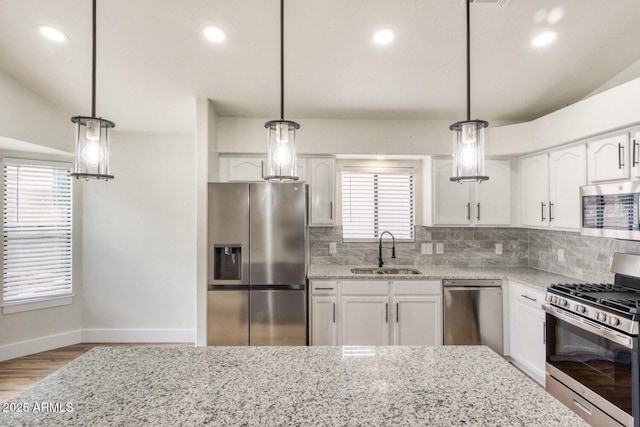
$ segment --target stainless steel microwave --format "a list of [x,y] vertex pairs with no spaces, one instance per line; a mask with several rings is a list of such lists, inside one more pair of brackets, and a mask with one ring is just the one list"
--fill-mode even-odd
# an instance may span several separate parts
[[624,181],[626,182],[607,183],[583,186],[580,188],[581,202],[581,235],[615,238],[629,240],[640,240],[640,181]]

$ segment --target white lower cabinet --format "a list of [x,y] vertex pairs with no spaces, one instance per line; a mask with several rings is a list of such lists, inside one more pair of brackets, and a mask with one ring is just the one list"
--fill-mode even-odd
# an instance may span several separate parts
[[441,281],[408,281],[397,280],[391,281],[369,280],[319,281],[311,281],[310,345],[438,345],[442,344],[442,300]]
[[509,289],[510,299],[510,354],[516,365],[538,382],[543,385],[545,384],[545,344],[544,340],[545,314],[541,307],[544,301],[544,293],[510,281]]

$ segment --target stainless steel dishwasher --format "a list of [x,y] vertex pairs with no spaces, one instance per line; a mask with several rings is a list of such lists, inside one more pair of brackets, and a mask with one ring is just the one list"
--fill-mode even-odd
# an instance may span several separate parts
[[443,280],[444,302],[444,336],[443,341],[445,345],[486,345],[502,356],[503,354],[503,296],[501,280],[472,280],[467,279],[463,280]]

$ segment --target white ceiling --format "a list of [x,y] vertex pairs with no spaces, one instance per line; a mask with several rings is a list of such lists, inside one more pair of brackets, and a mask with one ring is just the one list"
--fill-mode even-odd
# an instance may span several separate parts
[[[193,131],[195,124],[195,97],[207,97],[214,101],[220,116],[279,118],[279,0],[98,0],[98,46],[97,115],[116,122],[118,130]],[[285,5],[285,118],[465,119],[465,14],[462,0],[286,0]],[[640,0],[514,0],[506,7],[476,4],[471,6],[472,118],[525,122],[582,99],[640,59]],[[91,0],[0,0],[0,68],[72,116],[91,114]],[[39,24],[49,24],[62,30],[70,37],[66,44],[56,44],[39,36]],[[397,32],[397,40],[386,48],[372,44],[371,37],[374,30],[389,26]],[[541,50],[530,47],[532,36],[548,28],[558,32],[557,42]],[[206,25],[217,25],[229,33],[227,42],[218,46],[204,39],[202,31]],[[556,7],[564,9],[564,18],[554,24],[535,22],[536,13]]]

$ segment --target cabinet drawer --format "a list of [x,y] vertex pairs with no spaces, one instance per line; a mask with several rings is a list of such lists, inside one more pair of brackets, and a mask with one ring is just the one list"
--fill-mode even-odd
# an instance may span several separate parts
[[335,295],[337,288],[337,281],[315,281],[315,280],[311,282],[311,295]]
[[357,281],[342,281],[340,284],[342,295],[381,295],[388,296],[388,282],[381,280],[359,280]]
[[519,285],[512,285],[512,287],[510,290],[515,298],[515,300],[521,303],[536,309],[541,310],[541,305],[544,303],[545,293],[536,290],[525,286]]
[[438,280],[431,280],[429,281],[393,281],[391,285],[393,295],[441,295],[442,291],[442,283]]

